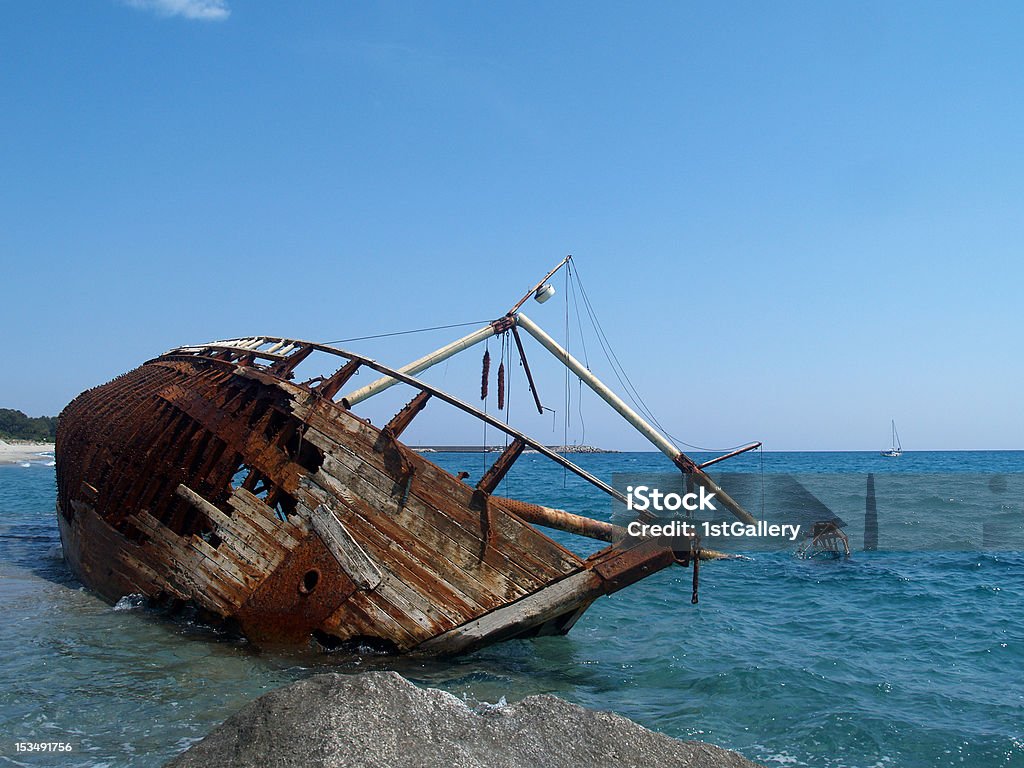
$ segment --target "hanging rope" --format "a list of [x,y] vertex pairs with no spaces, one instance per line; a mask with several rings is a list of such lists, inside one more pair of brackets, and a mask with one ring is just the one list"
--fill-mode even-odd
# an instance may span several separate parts
[[[481,384],[481,399],[483,402],[483,410],[486,415],[488,412],[488,407],[487,392],[490,362],[489,349],[489,339],[485,343],[485,351],[483,359],[483,368]],[[482,461],[481,478],[485,475],[488,467],[488,455],[487,428],[488,424],[486,419],[481,419],[482,429],[481,455]],[[486,538],[481,553],[481,558],[486,547]]]
[[485,349],[482,362],[481,391],[480,400],[486,400],[488,393],[488,387],[490,364],[490,360],[489,349]]
[[503,351],[497,374],[497,404],[498,410],[503,410],[505,406],[505,373],[504,350]]

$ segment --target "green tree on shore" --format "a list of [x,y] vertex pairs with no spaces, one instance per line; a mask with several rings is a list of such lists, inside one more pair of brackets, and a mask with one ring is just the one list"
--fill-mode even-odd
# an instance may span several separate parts
[[0,438],[7,439],[33,440],[43,442],[52,442],[55,438],[57,422],[57,417],[30,417],[18,410],[0,408]]

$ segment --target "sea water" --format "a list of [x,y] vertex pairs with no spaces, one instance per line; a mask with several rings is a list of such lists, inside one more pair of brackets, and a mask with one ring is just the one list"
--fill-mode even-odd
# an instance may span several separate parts
[[[902,496],[899,509],[879,496],[881,544],[877,552],[855,551],[849,560],[801,560],[785,549],[703,566],[699,605],[690,605],[690,572],[674,567],[595,603],[567,636],[508,642],[444,662],[354,654],[270,654],[186,621],[170,621],[132,598],[110,607],[76,582],[62,561],[54,513],[54,469],[44,457],[28,466],[0,466],[0,758],[14,765],[158,766],[200,738],[219,722],[269,690],[316,673],[394,669],[419,684],[441,687],[470,702],[516,701],[531,694],[551,693],[589,707],[613,711],[673,737],[710,741],[769,765],[934,767],[939,766],[1024,766],[1024,553],[1010,549],[885,548],[886,523],[929,531],[943,526],[949,500],[930,494]],[[1024,452],[921,453],[888,459],[867,453],[771,453],[746,455],[730,462],[729,470],[877,478],[880,490],[893,474],[1024,474]],[[611,510],[598,492],[539,455],[524,455],[500,491],[607,520]],[[574,456],[583,467],[608,481],[617,472],[664,472],[667,462],[660,454],[624,453]],[[436,454],[429,457],[452,471],[464,469],[476,477],[496,457],[482,454]],[[17,742],[70,743],[69,753],[41,755],[15,751]],[[555,537],[584,554],[599,544],[560,534]],[[1004,517],[1021,514],[1021,498],[1004,499]]]

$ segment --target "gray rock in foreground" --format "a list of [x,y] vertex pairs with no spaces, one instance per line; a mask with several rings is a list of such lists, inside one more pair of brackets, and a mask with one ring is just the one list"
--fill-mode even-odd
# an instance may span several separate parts
[[567,768],[651,766],[685,766],[689,768],[749,768],[757,765],[737,754],[702,742],[680,741],[646,729],[618,715],[590,710],[549,695],[528,697],[517,704],[476,712],[455,696],[441,690],[418,688],[394,672],[371,672],[356,676],[329,674],[316,676],[266,694],[216,728],[211,734],[169,763],[166,768],[260,768],[362,766],[388,768]]

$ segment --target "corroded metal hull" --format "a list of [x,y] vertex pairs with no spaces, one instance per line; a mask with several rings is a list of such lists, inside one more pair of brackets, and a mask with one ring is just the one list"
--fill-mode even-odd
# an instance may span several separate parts
[[384,428],[373,427],[332,397],[360,363],[383,371],[371,361],[345,354],[348,364],[329,379],[298,385],[288,381],[295,364],[313,351],[339,352],[295,341],[284,354],[250,352],[238,344],[177,349],[77,398],[61,413],[57,439],[58,521],[66,560],[78,578],[109,601],[137,593],[157,601],[195,606],[209,619],[234,625],[248,638],[262,644],[373,642],[396,651],[459,652],[502,639],[565,632],[595,599],[676,562],[673,551],[652,541],[625,548],[610,546],[585,561],[546,536],[525,519],[545,509],[491,494],[518,452],[511,451],[474,487],[402,445],[397,437],[434,392],[426,388]]

